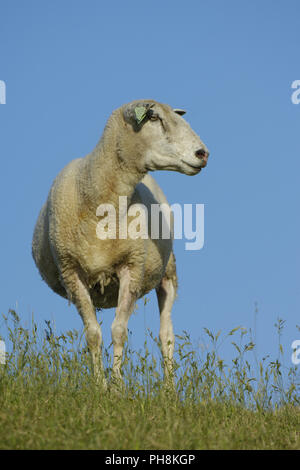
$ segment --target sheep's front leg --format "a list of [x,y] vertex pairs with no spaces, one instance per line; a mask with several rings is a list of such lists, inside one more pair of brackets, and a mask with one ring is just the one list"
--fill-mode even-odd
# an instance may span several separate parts
[[160,337],[162,355],[164,360],[164,375],[166,381],[173,381],[173,357],[175,341],[171,316],[172,307],[176,296],[176,291],[172,280],[164,277],[156,290],[160,313],[160,326],[159,339]]
[[101,328],[97,320],[95,310],[88,290],[77,274],[73,272],[64,275],[63,282],[66,288],[70,300],[76,307],[83,321],[85,329],[85,335],[88,347],[91,355],[94,375],[98,383],[102,383],[105,389],[106,385],[102,360],[102,337]]
[[130,284],[131,278],[129,268],[126,266],[121,268],[118,274],[120,284],[119,286],[118,305],[116,309],[115,319],[114,320],[111,327],[112,338],[114,350],[113,367],[113,376],[117,379],[121,379],[121,366],[124,344],[127,339],[127,324],[134,307],[137,296],[130,292]]

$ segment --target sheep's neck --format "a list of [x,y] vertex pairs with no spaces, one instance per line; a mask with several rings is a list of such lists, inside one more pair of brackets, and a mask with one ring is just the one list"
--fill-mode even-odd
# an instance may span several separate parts
[[88,184],[84,189],[85,194],[89,204],[96,208],[101,204],[112,204],[116,209],[119,205],[119,196],[127,196],[127,203],[129,204],[136,186],[144,176],[146,172],[139,171],[136,169],[130,168],[120,162],[118,155],[118,150],[115,144],[115,139],[110,139],[106,136],[105,141],[100,143],[86,159],[86,170],[88,174],[87,178]]

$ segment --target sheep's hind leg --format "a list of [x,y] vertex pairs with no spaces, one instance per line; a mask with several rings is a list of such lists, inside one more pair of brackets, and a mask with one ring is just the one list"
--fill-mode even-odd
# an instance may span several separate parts
[[137,296],[130,291],[130,284],[131,278],[129,268],[126,266],[120,269],[118,275],[120,284],[119,286],[118,305],[116,309],[115,318],[112,324],[111,329],[114,352],[112,378],[114,383],[122,383],[121,366],[124,344],[127,339],[127,329],[128,321],[133,310]]
[[171,316],[172,307],[176,296],[176,286],[172,278],[164,277],[156,290],[160,314],[160,329],[159,336],[161,344],[161,350],[164,362],[164,376],[166,384],[174,384],[173,367],[173,357],[175,341]]
[[70,300],[76,307],[83,321],[85,329],[85,335],[88,347],[91,355],[94,375],[97,382],[106,388],[106,382],[104,374],[104,370],[102,360],[102,337],[101,328],[97,320],[96,315],[95,308],[92,303],[90,295],[88,290],[76,272],[71,274],[65,275],[63,281]]

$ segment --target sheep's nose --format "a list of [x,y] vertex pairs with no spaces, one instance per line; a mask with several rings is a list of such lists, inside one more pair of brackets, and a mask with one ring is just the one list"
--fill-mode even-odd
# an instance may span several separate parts
[[202,148],[200,149],[198,149],[195,153],[196,157],[203,159],[205,159],[207,161],[209,154],[210,153],[206,150]]

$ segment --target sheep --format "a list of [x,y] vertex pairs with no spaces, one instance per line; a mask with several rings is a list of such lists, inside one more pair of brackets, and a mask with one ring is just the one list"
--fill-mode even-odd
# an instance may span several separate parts
[[124,344],[127,339],[127,325],[137,299],[156,288],[160,317],[160,328],[159,335],[164,366],[164,380],[172,380],[174,339],[171,311],[177,290],[177,279],[175,259],[172,247],[172,237],[153,239],[121,237],[101,239],[96,234],[98,222],[97,209],[101,204],[110,204],[118,211],[121,196],[127,196],[127,211],[135,204],[142,204],[150,210],[152,204],[168,203],[163,192],[148,172],[158,170],[176,171],[188,175],[196,175],[206,166],[209,153],[207,148],[183,117],[184,111],[153,100],[135,100],[116,109],[108,119],[102,137],[92,152],[83,158],[74,159],[60,172],[54,181],[46,202],[40,212],[34,231],[32,246],[33,257],[42,278],[54,292],[67,299],[75,305],[83,321],[87,344],[92,358],[93,372],[97,380],[107,387],[102,361],[102,332],[96,317],[96,309],[117,307],[111,329],[113,348],[112,379],[122,383],[121,364]]

